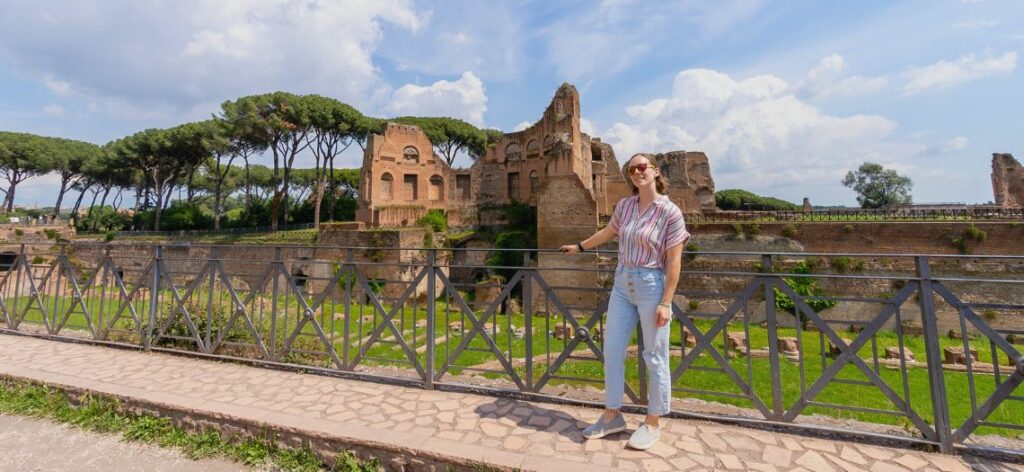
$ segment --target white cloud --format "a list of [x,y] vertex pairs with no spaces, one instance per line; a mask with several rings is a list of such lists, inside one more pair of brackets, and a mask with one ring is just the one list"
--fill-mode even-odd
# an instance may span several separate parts
[[37,77],[56,94],[80,92],[86,100],[131,102],[135,107],[169,108],[175,115],[202,102],[218,102],[248,94],[278,90],[329,95],[365,108],[384,86],[371,57],[380,44],[384,24],[409,31],[420,28],[420,20],[410,0],[263,0],[224,2],[185,0],[178,2],[135,2],[131,1],[79,2],[72,0],[55,0],[43,4],[30,0],[8,0],[0,17],[0,58],[20,72]]
[[883,90],[888,84],[889,79],[885,76],[875,77],[867,77],[858,75],[850,76],[844,76],[847,65],[843,56],[834,53],[821,60],[817,66],[807,73],[805,77],[796,85],[801,96],[811,98],[826,98],[834,96],[855,96],[871,94]]
[[924,153],[933,155],[938,154],[949,154],[964,150],[969,146],[970,142],[968,138],[963,136],[958,136],[944,142],[928,147]]
[[903,76],[907,81],[904,87],[904,95],[912,95],[932,89],[939,89],[966,82],[991,77],[1006,75],[1014,71],[1017,65],[1018,55],[1016,51],[1010,51],[996,57],[988,52],[981,55],[971,54],[964,55],[952,62],[943,60],[933,64],[921,67],[912,67],[904,72]]
[[514,133],[515,132],[522,131],[527,129],[535,123],[528,121],[523,121],[519,123],[513,128]]
[[590,120],[580,117],[580,131],[588,135],[593,137],[597,131],[596,125]]
[[602,137],[614,146],[618,155],[628,156],[638,152],[661,152],[673,150],[703,151],[708,154],[717,186],[723,188],[740,187],[796,199],[802,196],[835,192],[844,173],[855,164],[869,160],[885,164],[900,157],[919,155],[926,147],[920,144],[899,142],[892,137],[898,123],[890,119],[875,115],[832,116],[804,101],[795,93],[797,89],[778,77],[765,75],[738,80],[718,71],[703,69],[687,69],[676,74],[671,95],[626,108],[631,120],[615,123],[604,132]]
[[448,116],[465,120],[478,126],[484,126],[483,116],[486,109],[487,96],[482,81],[472,72],[467,71],[456,81],[441,80],[425,87],[412,84],[404,85],[393,93],[389,107],[392,112],[397,115],[428,116]]

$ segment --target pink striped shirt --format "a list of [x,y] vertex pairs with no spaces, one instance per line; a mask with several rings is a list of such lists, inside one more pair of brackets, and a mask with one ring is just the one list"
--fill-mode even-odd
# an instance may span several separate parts
[[641,214],[639,210],[639,196],[634,195],[620,200],[613,212],[609,226],[619,236],[618,265],[628,267],[641,267],[664,270],[666,265],[667,255],[669,249],[688,240],[691,235],[687,232],[681,210],[665,195],[656,198]]

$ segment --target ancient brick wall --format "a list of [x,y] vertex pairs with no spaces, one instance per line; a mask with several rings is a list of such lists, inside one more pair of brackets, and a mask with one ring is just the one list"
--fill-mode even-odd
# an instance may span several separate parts
[[[538,246],[542,249],[556,249],[562,245],[575,243],[589,237],[597,230],[598,222],[597,203],[576,175],[551,177],[541,188],[538,207]],[[597,265],[597,256],[582,256],[543,252],[538,254],[538,267],[548,285],[592,289],[599,288],[603,285],[596,272],[575,272],[571,269],[593,270]],[[568,290],[555,290],[555,294],[565,303],[577,307],[594,307],[600,297],[599,293]],[[544,292],[535,286],[534,292],[534,305],[540,307],[543,303]]]
[[357,219],[373,226],[398,227],[411,225],[429,209],[447,209],[449,200],[456,194],[456,175],[443,159],[435,156],[432,145],[424,132],[415,126],[388,123],[383,135],[371,135],[365,151],[360,179],[359,198],[357,204]]
[[1001,154],[995,153],[992,160],[992,178],[995,204],[1007,208],[1015,208],[1024,207],[1024,167],[1010,154]]
[[[799,246],[790,249],[807,252],[907,254],[959,254],[959,249],[953,241],[957,238],[964,239],[967,249],[973,254],[1024,254],[1024,223],[1009,222],[831,222],[780,222],[756,224],[760,240],[778,240],[783,239],[795,241]],[[727,223],[700,223],[687,225],[695,237],[702,235],[735,235],[738,227]],[[972,225],[985,233],[984,241],[977,241],[965,236],[968,227]],[[794,236],[783,236],[789,226],[797,231]],[[745,223],[739,226],[741,233],[749,224]],[[740,246],[731,250],[741,250]]]

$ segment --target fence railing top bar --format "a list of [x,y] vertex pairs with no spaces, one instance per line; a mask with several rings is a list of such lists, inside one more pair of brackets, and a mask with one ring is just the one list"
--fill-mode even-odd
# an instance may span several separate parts
[[[399,252],[403,251],[474,252],[538,253],[551,254],[561,254],[558,249],[542,248],[510,249],[413,247],[402,248],[369,246],[316,245],[302,244],[278,243],[271,244],[241,243],[224,244],[220,243],[171,242],[164,243],[152,242],[141,242],[137,243],[116,241],[108,242],[87,241],[75,242],[38,242],[0,241],[0,245],[34,247],[95,247],[115,249],[121,247],[160,247],[165,249],[186,248],[236,248],[243,247],[260,248],[265,250],[278,248],[293,250],[343,250]],[[767,251],[763,252],[741,251],[688,251],[685,253],[697,256],[749,257],[839,257],[874,258],[912,258],[925,257],[931,259],[1024,260],[1024,255],[998,254],[944,254],[922,253],[853,253],[831,252],[779,252]],[[599,255],[616,255],[618,251],[599,249],[587,251],[576,256]]]

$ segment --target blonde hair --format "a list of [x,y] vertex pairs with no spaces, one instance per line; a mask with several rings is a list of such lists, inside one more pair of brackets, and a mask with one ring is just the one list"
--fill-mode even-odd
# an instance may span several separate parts
[[[628,170],[630,163],[635,157],[640,156],[646,158],[649,165],[657,169],[658,167],[657,161],[653,155],[645,153],[639,153],[630,157],[622,167],[622,173],[633,195],[637,195],[640,191],[633,182],[630,174]],[[662,173],[658,172],[654,179],[656,191],[660,194],[664,194],[668,187],[669,183]]]

